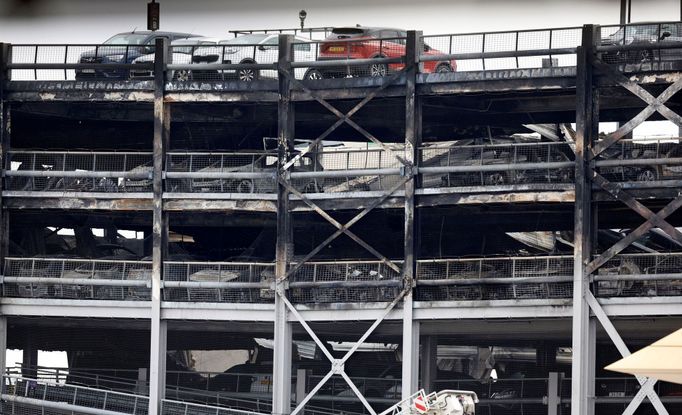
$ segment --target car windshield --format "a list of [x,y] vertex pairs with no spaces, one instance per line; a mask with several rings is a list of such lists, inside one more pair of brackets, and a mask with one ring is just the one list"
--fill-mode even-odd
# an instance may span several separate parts
[[265,39],[271,35],[259,34],[249,34],[232,39],[221,41],[220,44],[237,45],[252,45],[259,44]]
[[139,34],[118,34],[105,41],[104,44],[123,45],[139,45],[144,44],[145,40],[147,39],[147,35]]

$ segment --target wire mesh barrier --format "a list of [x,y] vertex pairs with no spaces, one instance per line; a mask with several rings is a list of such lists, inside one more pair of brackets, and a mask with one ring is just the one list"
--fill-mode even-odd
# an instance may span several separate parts
[[16,366],[7,368],[6,375],[11,376],[22,376],[23,373],[30,373],[31,377],[39,381],[45,381],[60,384],[74,384],[99,389],[104,389],[121,392],[143,394],[141,391],[146,391],[147,386],[147,382],[138,380],[138,370],[114,369],[91,369],[81,368],[77,369],[67,368],[27,367]]
[[572,297],[573,256],[546,256],[544,257],[514,257],[430,260],[421,260],[417,262],[417,282],[416,299],[423,301],[455,301],[565,298]]
[[422,187],[492,186],[514,184],[562,184],[574,183],[574,153],[569,143],[554,143],[546,142],[473,145],[469,139],[463,142],[458,141],[448,145],[440,144],[420,148],[420,171],[422,175]]
[[338,35],[336,39],[330,39],[315,42],[297,41],[293,44],[294,58],[292,65],[294,69],[294,74],[297,79],[314,80],[334,78],[361,77],[385,77],[405,67],[404,60],[406,49],[406,39],[404,33],[396,30],[384,30],[389,34],[379,37],[363,32],[363,28],[352,28],[353,33]]
[[678,138],[652,139],[643,139],[622,139],[604,150],[596,162],[597,172],[611,182],[652,182],[668,180],[682,180],[682,147]]
[[598,271],[595,277],[595,295],[602,297],[672,296],[678,296],[682,295],[682,253],[670,253],[650,254],[621,254],[605,263]]
[[315,262],[302,264],[290,277],[290,288],[289,292],[292,302],[301,303],[329,303],[391,301],[396,298],[401,288],[401,275],[381,261],[331,261],[327,262]]
[[149,402],[147,397],[143,396],[90,388],[75,385],[55,383],[22,377],[3,376],[3,404],[8,406],[10,410],[13,403],[24,404],[40,404],[57,411],[78,411],[78,407],[88,408],[125,414],[136,415],[147,415]]
[[649,69],[643,66],[666,61],[673,61],[682,59],[682,22],[657,22],[655,23],[641,23],[622,25],[613,25],[601,26],[601,41],[598,48],[603,62],[609,64],[618,64],[639,65],[640,69]]
[[10,59],[7,64],[10,71],[10,79],[16,81],[36,81],[111,80],[124,80],[129,78],[132,62],[139,57],[155,53],[155,47],[151,45],[117,45],[113,44],[97,45],[72,44],[66,45],[44,44],[40,45],[15,44],[10,47]]
[[167,192],[192,193],[275,193],[277,188],[276,178],[277,166],[277,154],[270,152],[210,153],[192,152],[172,152],[167,155],[167,177],[165,185]]
[[189,414],[196,415],[247,415],[258,414],[254,411],[240,410],[224,407],[210,406],[197,404],[186,402],[163,399],[162,404],[161,415],[185,415]]
[[[169,79],[180,81],[214,81],[235,80],[250,82],[264,78],[277,79],[276,65],[279,56],[277,35],[261,34],[250,34],[240,37],[227,40],[222,40],[215,44],[177,45],[171,45],[171,62],[168,75]],[[143,63],[141,57],[134,63]]]
[[24,151],[10,150],[5,165],[6,189],[14,191],[61,192],[152,192],[152,152],[101,152],[79,151],[58,152],[52,151]]
[[2,288],[4,297],[52,298],[114,300],[150,300],[151,262],[116,260],[73,259],[55,258],[6,258]]
[[308,153],[308,159],[297,169],[292,172],[292,184],[298,190],[305,193],[317,192],[333,193],[367,191],[388,190],[399,184],[402,164],[398,158],[404,158],[404,148],[397,147],[393,149],[365,148],[350,149],[346,148],[339,149],[331,148],[322,151]]
[[437,65],[445,65],[440,62],[445,59],[453,59],[453,65],[458,72],[467,71],[479,71],[509,69],[563,67],[576,65],[576,48],[581,45],[582,27],[577,27],[480,33],[423,36],[424,51],[420,57],[425,66],[431,66],[434,70],[425,72],[440,72]]
[[164,288],[163,293],[165,301],[252,303],[269,303],[274,302],[275,293],[271,286],[274,282],[274,263],[246,263],[230,262],[224,263],[210,262],[164,262]]

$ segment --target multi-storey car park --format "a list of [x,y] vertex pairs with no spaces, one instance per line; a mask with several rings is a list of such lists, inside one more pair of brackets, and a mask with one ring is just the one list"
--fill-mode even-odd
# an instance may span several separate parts
[[[0,344],[3,414],[65,413],[90,414],[377,413],[420,389],[469,389],[479,393],[478,414],[564,414],[677,413],[682,393],[679,386],[605,372],[604,366],[682,325],[682,250],[679,139],[632,139],[632,130],[647,120],[668,120],[682,127],[677,93],[682,87],[682,45],[675,40],[679,22],[430,36],[413,31],[397,41],[405,46],[404,56],[351,60],[295,60],[295,49],[319,50],[320,42],[296,43],[291,35],[281,34],[271,63],[172,63],[173,49],[161,40],[155,44],[153,61],[134,65],[79,62],[80,53],[102,45],[1,45],[2,164]],[[188,350],[249,350],[250,362],[223,373],[193,371]],[[69,368],[38,367],[37,350],[67,351]],[[346,74],[324,79],[299,79],[300,69],[346,68]],[[146,69],[152,78],[107,79],[107,71],[134,69]],[[456,72],[423,73],[425,62],[456,61]],[[23,349],[23,367],[7,367],[4,357],[6,349]],[[620,42],[642,32],[655,35],[654,42]],[[619,122],[616,131],[599,134],[599,122]],[[258,75],[247,82],[232,76],[244,68]],[[172,76],[177,70],[193,74],[188,81]],[[74,80],[76,70],[94,74],[91,78]],[[386,76],[367,76],[380,65]]]

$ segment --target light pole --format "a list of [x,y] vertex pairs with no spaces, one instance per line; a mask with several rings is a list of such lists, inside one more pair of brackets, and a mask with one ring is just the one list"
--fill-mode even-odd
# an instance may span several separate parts
[[620,5],[620,24],[626,24],[631,22],[631,12],[632,0],[621,0]]
[[304,27],[304,22],[307,16],[307,12],[305,10],[301,10],[299,13],[299,16],[301,28],[302,30]]
[[159,30],[160,24],[160,5],[153,0],[147,4],[147,29],[153,31]]

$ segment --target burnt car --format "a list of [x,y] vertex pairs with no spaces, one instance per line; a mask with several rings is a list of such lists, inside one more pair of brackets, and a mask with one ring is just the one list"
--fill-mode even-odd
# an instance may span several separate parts
[[607,160],[641,160],[638,164],[599,166],[598,172],[608,180],[617,182],[622,181],[652,181],[678,179],[682,178],[682,165],[673,163],[669,164],[647,163],[646,159],[677,159],[682,158],[682,147],[679,143],[669,140],[642,140],[638,141],[628,140],[618,145],[609,147],[601,154],[601,158]]
[[[403,29],[357,26],[334,28],[331,33],[319,46],[318,60],[343,60],[385,58],[396,58],[405,56],[407,32]],[[368,66],[362,65],[353,65],[352,62],[342,67],[324,68],[310,68],[305,75],[305,79],[333,78],[351,76],[365,76],[380,77],[403,68],[404,63],[372,63]],[[423,63],[423,73],[444,73],[456,71],[457,66],[455,60],[443,60],[441,61],[428,61]],[[424,43],[423,54],[436,56],[445,54]]]
[[682,49],[661,49],[657,46],[664,42],[682,42],[682,23],[639,23],[623,26],[615,32],[602,38],[601,46],[623,46],[634,47],[634,49],[608,51],[603,53],[601,57],[603,62],[611,64],[619,64],[628,63],[633,64],[658,60],[677,60],[682,59]]
[[[171,41],[179,39],[200,37],[197,35],[186,33],[154,31],[135,31],[116,34],[94,49],[81,53],[78,63],[87,64],[130,64],[139,57],[153,53],[156,39],[165,38]],[[76,68],[75,73],[76,80],[99,79],[103,78],[124,80],[129,78],[130,70],[126,68]]]

